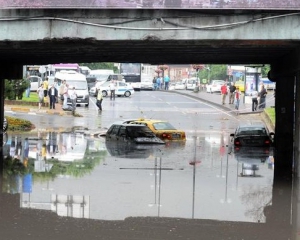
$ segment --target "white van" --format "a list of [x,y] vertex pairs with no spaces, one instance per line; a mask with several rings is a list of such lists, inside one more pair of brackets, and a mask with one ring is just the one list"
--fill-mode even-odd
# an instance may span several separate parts
[[[77,95],[77,104],[84,104],[87,108],[89,105],[89,97],[88,86],[86,78],[86,76],[82,74],[75,71],[69,70],[70,71],[66,70],[64,71],[56,72],[55,77],[55,81],[57,81],[58,85],[64,80],[66,80],[66,82],[69,86],[69,89],[75,88]],[[69,98],[68,100],[68,104],[72,104]]]

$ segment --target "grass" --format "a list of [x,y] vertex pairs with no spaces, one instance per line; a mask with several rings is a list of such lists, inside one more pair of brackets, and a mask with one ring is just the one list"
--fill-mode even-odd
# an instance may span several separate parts
[[30,92],[30,96],[28,98],[26,95],[26,91],[25,93],[24,91],[22,100],[18,100],[18,101],[31,102],[38,102],[39,100],[39,98],[37,92]]
[[272,123],[275,125],[275,108],[273,107],[269,107],[271,108],[267,108],[264,110],[265,112],[269,117]]

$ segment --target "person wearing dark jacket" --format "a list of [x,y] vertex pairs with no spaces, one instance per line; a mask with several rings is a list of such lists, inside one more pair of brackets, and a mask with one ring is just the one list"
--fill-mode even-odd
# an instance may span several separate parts
[[58,97],[58,92],[56,88],[55,89],[54,84],[52,84],[50,89],[48,91],[49,100],[50,104],[50,109],[55,109],[56,98]]
[[266,98],[267,92],[264,86],[265,85],[262,85],[261,90],[259,93],[259,109],[264,109],[266,106]]
[[229,104],[233,104],[234,102],[234,93],[236,90],[236,88],[233,82],[231,82],[229,89]]

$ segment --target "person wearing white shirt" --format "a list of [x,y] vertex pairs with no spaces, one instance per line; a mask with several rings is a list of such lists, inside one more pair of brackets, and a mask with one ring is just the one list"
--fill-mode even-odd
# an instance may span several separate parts
[[69,91],[69,95],[72,105],[72,112],[74,113],[76,109],[76,104],[77,94],[75,90],[75,87],[74,87]]
[[252,111],[256,111],[257,110],[258,102],[258,92],[257,91],[253,91],[251,94],[252,98]]
[[113,100],[111,99],[115,100],[115,88],[116,90],[115,82],[112,80],[109,86],[111,94],[110,95],[110,100]]

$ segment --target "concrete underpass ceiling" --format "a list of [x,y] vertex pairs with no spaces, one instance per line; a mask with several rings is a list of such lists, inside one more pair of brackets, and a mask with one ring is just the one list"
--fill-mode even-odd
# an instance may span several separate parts
[[1,62],[10,62],[24,64],[42,64],[70,62],[137,62],[155,64],[163,64],[161,63],[174,64],[203,63],[209,64],[264,64],[271,63],[288,55],[293,52],[299,46],[300,42],[274,41],[182,41],[175,41],[169,40],[165,41],[161,41],[153,39],[146,39],[142,41],[97,41],[93,39],[48,39],[29,42],[0,42],[0,56]]

